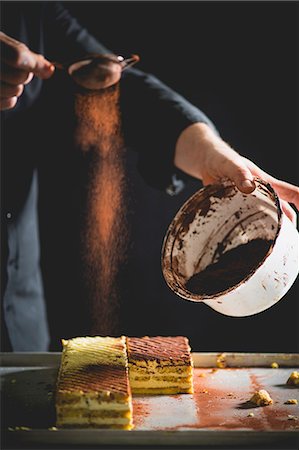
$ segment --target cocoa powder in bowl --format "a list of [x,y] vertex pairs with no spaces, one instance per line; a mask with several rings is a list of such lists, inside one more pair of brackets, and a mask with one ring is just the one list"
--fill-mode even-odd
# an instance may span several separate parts
[[244,244],[238,246],[222,254],[216,263],[210,264],[200,272],[193,275],[186,283],[186,288],[191,292],[203,295],[213,295],[226,290],[241,282],[254,269],[255,269],[265,256],[270,248],[272,242],[264,239],[255,239]]

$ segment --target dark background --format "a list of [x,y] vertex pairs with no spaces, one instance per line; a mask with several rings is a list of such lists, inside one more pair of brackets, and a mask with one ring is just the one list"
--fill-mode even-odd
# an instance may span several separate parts
[[[296,127],[298,120],[298,4],[291,2],[124,2],[64,2],[71,12],[108,48],[121,55],[136,53],[142,58],[137,68],[154,74],[201,109],[212,119],[223,138],[242,154],[276,177],[298,185],[298,137]],[[205,305],[184,301],[171,292],[164,282],[160,265],[160,256],[163,237],[174,215],[186,199],[201,186],[200,182],[191,180],[186,189],[176,197],[171,197],[146,185],[136,169],[136,154],[128,152],[128,167],[131,243],[124,272],[122,318],[123,322],[122,333],[130,335],[184,335],[189,336],[193,350],[208,351],[298,352],[298,280],[293,286],[283,300],[265,312],[246,318],[231,318],[221,315]],[[76,277],[71,269],[73,247],[69,238],[71,226],[67,193],[68,182],[62,175],[55,171],[55,188],[48,189],[45,181],[41,194],[42,259],[52,338],[52,350],[60,349],[60,338],[81,334],[84,307],[76,289]]]

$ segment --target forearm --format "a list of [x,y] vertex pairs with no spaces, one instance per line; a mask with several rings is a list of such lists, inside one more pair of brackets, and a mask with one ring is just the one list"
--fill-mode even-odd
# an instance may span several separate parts
[[203,172],[205,155],[210,149],[217,146],[219,139],[211,128],[206,123],[195,123],[184,129],[180,135],[176,143],[174,158],[174,165],[184,172],[196,178],[203,179],[204,174]]
[[224,168],[229,164],[237,164],[243,158],[225,142],[211,127],[204,123],[195,123],[184,129],[177,140],[175,149],[174,162],[175,166],[186,173],[196,178],[202,179],[206,184],[216,179],[223,177]]

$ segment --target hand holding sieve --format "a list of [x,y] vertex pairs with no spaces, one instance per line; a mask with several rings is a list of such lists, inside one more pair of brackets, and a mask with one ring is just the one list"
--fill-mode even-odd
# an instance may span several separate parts
[[90,54],[81,59],[64,64],[56,62],[51,63],[58,69],[66,70],[67,72],[78,85],[88,90],[99,90],[107,88],[115,84],[120,80],[122,71],[138,62],[139,60],[139,56],[134,54],[130,57],[126,58],[112,54]]

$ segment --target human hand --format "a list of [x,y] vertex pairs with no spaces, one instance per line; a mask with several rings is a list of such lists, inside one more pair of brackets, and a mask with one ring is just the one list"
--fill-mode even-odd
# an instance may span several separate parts
[[178,138],[176,146],[174,164],[180,169],[192,176],[201,179],[204,185],[214,183],[224,178],[228,178],[234,182],[237,187],[241,192],[248,193],[253,192],[255,188],[254,177],[256,176],[271,184],[271,185],[280,198],[282,209],[292,222],[296,225],[296,214],[293,208],[288,203],[293,203],[299,210],[299,187],[293,185],[284,181],[278,180],[261,169],[251,161],[241,156],[219,137],[214,132],[209,126],[203,123],[196,123],[186,128]]
[[15,106],[24,89],[24,86],[30,82],[35,75],[43,79],[49,78],[53,74],[55,69],[54,66],[41,55],[33,52],[24,44],[8,36],[2,32],[0,32],[0,49],[1,61],[0,82],[0,110],[10,109]]

